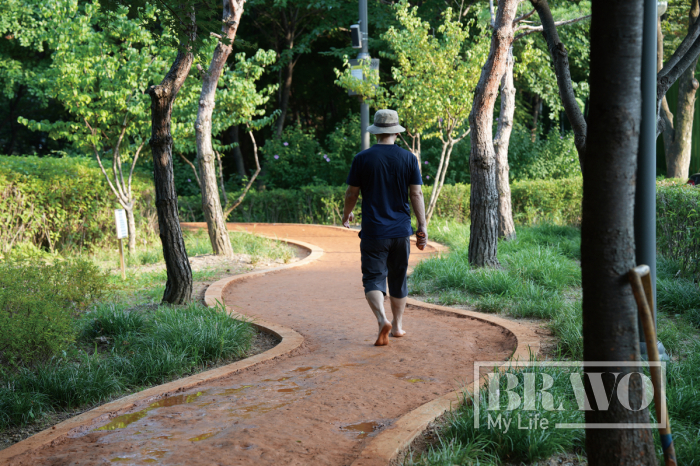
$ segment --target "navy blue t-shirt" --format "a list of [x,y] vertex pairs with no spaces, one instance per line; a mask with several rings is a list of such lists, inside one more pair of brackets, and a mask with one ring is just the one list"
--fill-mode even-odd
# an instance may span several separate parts
[[409,185],[423,185],[417,158],[410,152],[394,144],[377,144],[355,156],[346,182],[351,186],[359,187],[362,195],[362,225],[361,238],[383,239],[407,237],[413,234],[411,225],[409,201]]

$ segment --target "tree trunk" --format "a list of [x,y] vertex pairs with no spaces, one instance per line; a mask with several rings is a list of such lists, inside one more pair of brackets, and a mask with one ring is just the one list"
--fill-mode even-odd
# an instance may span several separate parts
[[133,200],[131,200],[130,204],[124,207],[125,212],[127,217],[128,241],[128,251],[130,255],[134,255],[136,251],[135,240],[136,233],[135,231],[134,206]]
[[150,87],[147,91],[151,98],[152,126],[152,135],[149,141],[153,156],[154,168],[155,200],[164,259],[166,263],[167,279],[163,300],[164,303],[183,304],[191,301],[192,289],[192,274],[179,221],[177,198],[174,181],[172,153],[171,118],[172,107],[176,96],[187,76],[193,61],[192,53],[180,50],[170,70],[159,85]]
[[[663,120],[664,126],[663,135],[664,153],[667,154],[671,153],[671,146],[673,142],[673,116],[668,105],[668,103],[665,94],[661,100],[660,118]],[[663,42],[663,36],[661,24],[661,18],[658,18],[657,23],[657,72],[663,68],[664,49]]]
[[512,240],[516,238],[516,233],[512,213],[511,192],[509,184],[509,171],[508,156],[509,140],[512,132],[516,91],[514,85],[513,75],[514,59],[511,48],[509,52],[505,71],[501,83],[501,105],[496,135],[494,142],[494,147],[496,158],[498,201],[498,237],[507,240]]
[[291,93],[292,80],[295,62],[291,59],[286,68],[286,75],[282,87],[280,106],[280,114],[277,121],[276,138],[281,138],[284,127],[286,116],[288,109],[289,98]]
[[235,1],[223,0],[223,23],[222,32],[232,43],[226,44],[219,42],[214,52],[208,71],[203,74],[201,91],[197,118],[195,124],[197,157],[200,174],[202,199],[202,208],[208,230],[210,240],[214,254],[232,257],[233,251],[227,229],[220,198],[216,173],[215,156],[211,140],[212,134],[212,116],[215,104],[215,98],[218,81],[232,49],[232,45],[243,10],[244,0]]
[[233,125],[229,131],[231,138],[232,142],[236,143],[236,145],[233,149],[233,155],[237,173],[243,178],[247,175],[244,162],[243,156],[240,145],[239,129],[239,125]]
[[[627,276],[629,270],[636,265],[633,221],[636,171],[641,119],[641,95],[640,80],[642,53],[643,0],[594,0],[592,7],[591,39],[589,136],[586,143],[584,162],[582,237],[583,333],[585,361],[639,361],[639,341],[637,325],[637,308]],[[592,429],[586,429],[586,451],[590,465],[655,465],[657,458],[650,429]],[[587,410],[584,419],[588,423],[649,423],[648,409],[633,411],[623,407],[617,397],[613,396],[608,410]],[[619,373],[618,379],[635,370],[621,363],[620,367],[583,367],[589,378],[595,372]],[[644,394],[639,376],[633,376],[629,388],[629,399],[632,406],[638,406]],[[602,379],[608,394],[613,392],[613,378],[609,374]],[[587,396],[591,400],[595,399],[586,383]]]
[[498,194],[496,174],[496,164],[492,130],[493,112],[500,80],[505,71],[508,53],[513,39],[513,24],[519,0],[499,0],[489,55],[487,61],[482,69],[481,77],[475,91],[472,110],[469,117],[471,133],[470,171],[471,175],[471,198],[470,202],[471,216],[470,238],[468,260],[474,266],[498,266],[497,251],[498,227]]
[[[691,155],[692,130],[695,106],[695,95],[700,83],[694,77],[698,61],[697,57],[679,79],[678,100],[674,119],[671,127],[666,126],[664,133],[664,141],[667,169],[667,177],[688,179]],[[689,15],[689,28],[697,19],[700,13],[700,6],[698,0],[693,0]],[[666,112],[662,103],[662,112]],[[670,144],[666,143],[670,138]]]

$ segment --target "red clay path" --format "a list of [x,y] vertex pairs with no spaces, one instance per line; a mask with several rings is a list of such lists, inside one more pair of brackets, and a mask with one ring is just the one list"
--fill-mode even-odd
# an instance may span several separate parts
[[[241,313],[290,327],[304,336],[304,345],[287,356],[273,360],[182,394],[160,400],[143,409],[119,417],[60,443],[15,459],[18,464],[46,465],[137,464],[227,465],[349,465],[374,435],[404,414],[429,401],[471,382],[474,360],[506,360],[515,348],[515,337],[495,325],[410,306],[404,318],[406,337],[391,340],[389,347],[375,347],[377,324],[364,298],[361,277],[358,232],[311,225],[262,225],[244,227],[262,234],[298,240],[320,246],[326,253],[317,261],[302,267],[268,274],[231,284],[224,292],[225,303]],[[435,252],[427,248],[423,253],[412,247],[412,264]]]

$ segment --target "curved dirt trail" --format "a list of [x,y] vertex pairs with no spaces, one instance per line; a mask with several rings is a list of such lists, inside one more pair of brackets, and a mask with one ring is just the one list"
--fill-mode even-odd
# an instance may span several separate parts
[[[123,415],[55,446],[42,449],[22,458],[19,464],[84,465],[114,462],[125,464],[250,465],[349,465],[372,436],[412,409],[472,381],[473,360],[506,360],[517,344],[513,336],[500,327],[483,322],[409,306],[403,319],[407,336],[400,339],[392,338],[389,347],[373,347],[378,326],[364,298],[361,280],[358,232],[312,225],[228,225],[232,229],[241,228],[282,239],[289,238],[321,246],[325,253],[319,260],[305,266],[259,276],[231,284],[223,293],[226,304],[238,312],[290,327],[304,336],[306,342],[291,354],[157,402],[144,409]],[[419,251],[412,245],[412,265],[435,251]]]

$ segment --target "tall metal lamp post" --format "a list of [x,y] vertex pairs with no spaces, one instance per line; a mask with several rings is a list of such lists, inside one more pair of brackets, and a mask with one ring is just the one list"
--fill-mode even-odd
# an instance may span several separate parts
[[[372,60],[368,51],[368,17],[367,0],[359,0],[359,24],[351,26],[352,46],[360,50],[356,60],[350,60],[350,65],[357,68],[358,73],[357,77],[363,80],[361,62],[371,59],[371,69],[378,68],[378,60]],[[366,128],[369,126],[369,106],[362,98],[361,105],[361,150],[365,150],[369,148],[370,144],[370,138]],[[350,95],[355,95],[351,91]],[[355,69],[352,73],[355,74]]]
[[[650,267],[654,300],[652,310],[656,323],[656,126],[657,116],[656,112],[657,54],[657,23],[659,16],[665,12],[667,4],[656,0],[644,0],[644,20],[641,81],[642,95],[642,118],[641,122],[634,215],[634,226],[637,264],[645,264]],[[640,349],[644,356],[647,352],[642,328],[639,324],[640,340]],[[662,343],[658,342],[659,352],[662,358],[667,356]]]

